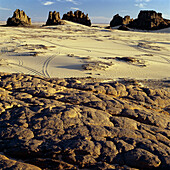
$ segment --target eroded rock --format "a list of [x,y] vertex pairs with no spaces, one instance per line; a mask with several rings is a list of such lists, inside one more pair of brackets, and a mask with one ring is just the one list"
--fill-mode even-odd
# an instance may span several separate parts
[[46,25],[63,25],[64,23],[65,22],[61,20],[60,17],[60,13],[55,11],[54,12],[50,11],[49,14],[48,19],[46,23]]
[[73,13],[72,11],[71,11],[66,14],[64,14],[62,19],[65,20],[66,20],[82,24],[87,26],[91,26],[91,21],[88,16],[88,14],[85,15],[82,11],[78,10]]
[[129,17],[131,16],[125,16],[124,18],[122,17],[118,14],[116,14],[113,18],[110,23],[110,27],[113,27],[121,25],[126,25],[133,21],[134,20]]
[[31,25],[31,18],[29,18],[23,10],[16,9],[16,11],[14,13],[12,18],[8,18],[7,22],[7,26],[27,26]]
[[151,11],[143,10],[145,11],[140,11],[140,12],[137,19],[136,19],[128,25],[132,28],[142,29],[149,30],[165,28],[170,26],[170,20],[165,19],[162,17],[162,13],[158,13],[155,11]]
[[16,168],[47,169],[95,169],[152,169],[156,168],[161,169],[170,169],[170,163],[169,159],[170,151],[170,116],[167,111],[170,101],[170,94],[167,90],[161,89],[155,89],[143,86],[139,83],[134,81],[122,81],[118,82],[114,81],[103,82],[103,80],[88,78],[76,79],[72,78],[68,79],[49,79],[41,77],[21,74],[12,74],[0,73],[0,152],[6,156],[0,156],[0,166],[2,169],[9,168]]

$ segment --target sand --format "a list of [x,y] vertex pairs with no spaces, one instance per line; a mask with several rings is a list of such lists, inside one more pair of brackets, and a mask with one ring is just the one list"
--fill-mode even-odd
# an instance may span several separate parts
[[170,29],[148,32],[136,30],[131,30],[127,32],[120,31],[115,28],[106,30],[102,25],[96,25],[99,27],[88,27],[68,22],[67,25],[59,26],[41,27],[38,23],[29,28],[0,26],[0,146],[0,169],[10,169],[16,167],[16,169],[124,169],[170,169],[169,152],[170,148],[168,135],[170,127],[170,90],[169,86],[170,60]]
[[[102,26],[96,25],[99,27],[88,27],[74,23],[68,22],[66,25],[56,26],[48,26],[42,27],[37,24],[32,24],[35,26],[30,28],[16,27],[8,27],[0,26],[0,72],[17,73],[22,73],[43,76],[51,78],[86,77],[90,76],[95,78],[114,79],[126,78],[133,79],[170,79],[170,30],[169,28],[157,31],[148,32],[136,30],[126,31],[122,31],[114,29],[106,29]],[[126,61],[127,58],[131,58],[133,61]]]

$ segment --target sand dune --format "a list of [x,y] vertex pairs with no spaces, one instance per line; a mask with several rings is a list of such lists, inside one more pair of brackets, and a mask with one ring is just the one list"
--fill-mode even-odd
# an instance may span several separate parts
[[[34,27],[29,28],[15,27],[0,27],[0,63],[1,61],[0,72],[19,73],[31,74],[48,77],[58,77],[62,78],[71,77],[85,77],[89,76],[100,78],[110,78],[114,79],[123,78],[152,79],[156,79],[169,78],[170,68],[170,38],[168,29],[150,32],[137,32],[136,30],[125,32],[117,30],[108,30],[101,27],[88,27],[67,21],[67,25],[55,26],[49,26],[41,27],[37,24],[33,25]],[[117,58],[129,58],[127,57],[133,58],[133,61],[117,60]]]

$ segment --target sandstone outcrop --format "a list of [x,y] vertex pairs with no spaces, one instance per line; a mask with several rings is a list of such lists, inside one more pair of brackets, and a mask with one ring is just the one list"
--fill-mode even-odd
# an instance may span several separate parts
[[132,28],[142,29],[147,30],[158,29],[165,28],[170,26],[170,20],[165,19],[162,17],[162,13],[158,13],[154,11],[150,11],[144,10],[145,11],[140,11],[140,12],[137,19],[136,19],[128,25]]
[[31,25],[31,18],[28,17],[23,10],[16,9],[16,11],[14,13],[12,18],[8,18],[7,22],[7,26],[27,26]]
[[50,79],[36,76],[32,76],[21,74],[12,74],[0,73],[0,154],[0,169],[30,169],[49,169],[130,169],[170,169],[170,106],[170,92],[161,88],[155,89],[147,87],[136,81],[123,81],[119,82],[113,81],[105,81],[97,79],[89,78]]
[[121,25],[126,25],[133,21],[134,20],[129,17],[131,16],[125,16],[124,18],[122,17],[118,14],[116,14],[113,18],[111,22],[110,23],[110,27],[113,27]]
[[64,14],[62,19],[65,20],[66,20],[82,24],[87,26],[91,26],[91,21],[88,16],[88,14],[86,15],[81,11],[78,10],[73,13],[72,11],[71,11],[66,14]]
[[48,19],[46,23],[46,25],[63,25],[64,23],[65,22],[61,20],[60,17],[60,13],[55,11],[54,12],[50,11],[49,14]]

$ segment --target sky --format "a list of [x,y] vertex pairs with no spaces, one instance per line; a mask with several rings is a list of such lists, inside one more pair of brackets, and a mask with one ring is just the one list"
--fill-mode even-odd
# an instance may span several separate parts
[[90,18],[92,21],[92,23],[109,23],[113,17],[114,15],[118,14],[122,16],[130,15],[133,18],[137,18],[138,14],[140,10],[155,10],[155,11],[163,13],[163,17],[169,19],[170,19],[170,0],[0,0],[0,21],[5,21],[10,17],[12,16],[15,9],[20,9],[25,11],[27,15],[31,18],[33,22],[39,21],[42,22],[46,22],[48,15],[49,11],[54,11],[60,12],[60,16],[62,17],[64,13],[66,13],[71,10],[73,11],[77,10],[81,10],[82,11],[86,14],[88,13]]

